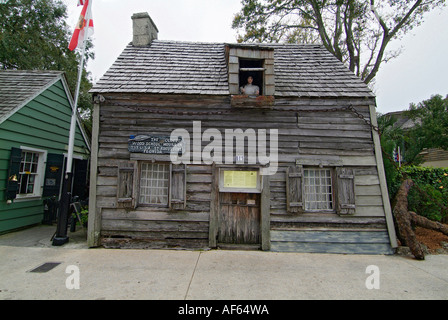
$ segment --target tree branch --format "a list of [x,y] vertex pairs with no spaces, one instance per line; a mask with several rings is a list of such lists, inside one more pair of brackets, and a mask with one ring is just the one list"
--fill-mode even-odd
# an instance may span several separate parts
[[[344,14],[344,25],[346,36],[346,44],[349,55],[349,68],[353,73],[355,70],[356,63],[355,58],[355,52],[354,38],[352,30],[353,24],[353,10],[354,12],[353,4],[353,0],[349,0],[346,7]],[[359,71],[359,66],[358,69]]]
[[371,0],[371,9],[384,31],[382,43],[377,55],[377,58],[373,67],[368,76],[363,80],[367,85],[376,75],[379,69],[380,65],[383,61],[384,54],[387,46],[390,41],[398,32],[410,18],[415,11],[421,4],[423,0],[416,1],[412,7],[405,16],[391,31],[387,26],[377,11],[375,7],[374,0]]

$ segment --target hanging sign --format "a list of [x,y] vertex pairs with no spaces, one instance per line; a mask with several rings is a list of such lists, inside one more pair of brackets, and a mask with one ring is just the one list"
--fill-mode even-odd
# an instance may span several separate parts
[[140,135],[135,136],[130,136],[128,143],[128,151],[132,153],[159,154],[182,153],[184,149],[184,143],[181,137],[175,140],[171,140],[170,136],[141,135]]

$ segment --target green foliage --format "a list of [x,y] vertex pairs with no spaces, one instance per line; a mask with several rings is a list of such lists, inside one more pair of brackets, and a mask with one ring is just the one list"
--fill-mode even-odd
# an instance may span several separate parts
[[383,161],[385,172],[388,189],[391,200],[398,190],[400,186],[399,178],[401,178],[400,174],[392,157],[393,152],[398,146],[402,145],[403,141],[403,130],[397,126],[395,124],[397,120],[396,118],[384,115],[378,115],[378,126],[381,133],[381,145],[383,153]]
[[[440,148],[448,151],[448,95],[445,99],[440,95],[434,95],[429,99],[416,104],[411,104],[409,110],[405,111],[403,115],[413,122],[413,127],[402,130],[395,126],[396,121],[393,116],[387,115],[379,115],[378,120],[379,126],[382,133],[382,145],[386,146],[387,143],[396,145],[394,147],[400,146],[403,152],[404,165],[419,165],[424,161],[421,152],[425,149]],[[392,147],[388,154],[392,154]]]
[[393,197],[404,179],[412,179],[415,185],[410,191],[408,195],[408,209],[429,219],[437,221],[441,221],[448,217],[448,213],[446,209],[448,205],[448,168],[434,168],[411,166],[401,167],[397,172],[395,179],[390,181],[390,184],[394,186],[394,193],[392,193]]
[[[62,0],[9,0],[5,3],[0,4],[0,69],[37,70],[56,70],[65,71],[70,89],[74,94],[77,81],[79,58],[79,53],[70,51],[68,47],[73,31],[66,25],[67,9]],[[88,92],[92,86],[88,73],[84,70],[80,89],[79,104],[80,112],[89,117],[91,105],[91,96]],[[88,42],[86,49],[86,59],[93,58],[92,43]]]
[[[86,226],[88,221],[88,206],[83,206],[85,207],[82,207],[81,211],[79,214],[80,219],[83,226]],[[73,211],[72,216],[77,223],[79,223],[78,218],[77,220],[76,212],[74,212]]]
[[232,27],[239,32],[238,42],[290,42],[312,43],[319,42],[338,59],[347,64],[349,68],[367,84],[373,80],[377,73],[382,62],[387,61],[397,56],[401,51],[391,51],[386,49],[390,42],[404,35],[422,22],[425,13],[437,7],[445,6],[445,0],[429,0],[425,1],[393,0],[371,1],[351,0],[333,0],[329,1],[317,0],[241,0],[242,8],[234,17]]
[[410,119],[414,121],[415,125],[408,133],[408,140],[410,149],[407,156],[412,162],[424,148],[440,148],[448,151],[448,96],[444,98],[440,95],[433,95],[430,99],[422,101],[416,105],[412,104],[406,114]]
[[[415,126],[405,131],[395,125],[397,120],[387,115],[378,115],[378,124],[381,134],[381,144],[383,151],[383,160],[390,200],[394,198],[404,179],[412,179],[415,185],[408,194],[408,206],[410,210],[435,221],[446,221],[448,214],[446,208],[448,204],[448,168],[430,168],[416,166],[422,162],[420,154],[424,148],[439,148],[448,149],[448,95],[445,99],[441,95],[436,95],[416,105],[412,104],[406,115],[414,122]],[[405,150],[404,156],[405,166],[398,168],[391,156],[393,151],[398,146]]]
[[410,211],[413,211],[431,220],[438,221],[440,222],[447,215],[446,210],[441,209],[447,205],[446,194],[445,194],[434,187],[434,186],[428,184],[422,186],[416,187],[412,187],[408,195],[408,207]]

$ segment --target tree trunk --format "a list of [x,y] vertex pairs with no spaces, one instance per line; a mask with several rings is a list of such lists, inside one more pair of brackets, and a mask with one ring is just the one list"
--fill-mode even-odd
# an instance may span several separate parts
[[444,234],[444,235],[448,235],[448,228],[447,226],[443,224],[438,222],[432,221],[411,211],[409,211],[410,217],[413,224],[424,228],[440,232]]
[[408,179],[403,182],[397,194],[396,199],[396,203],[393,212],[397,225],[400,239],[405,245],[409,247],[411,252],[417,260],[424,260],[425,256],[422,248],[420,244],[417,240],[411,224],[411,216],[408,210],[408,203],[407,196],[410,189],[414,184],[412,180]]

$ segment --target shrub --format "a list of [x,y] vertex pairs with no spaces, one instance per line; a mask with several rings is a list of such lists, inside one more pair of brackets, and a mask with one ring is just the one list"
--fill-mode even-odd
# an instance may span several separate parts
[[445,221],[448,217],[448,213],[446,209],[448,205],[448,168],[433,168],[423,167],[410,166],[400,168],[399,173],[396,179],[390,183],[395,186],[399,185],[403,179],[409,178],[413,180],[415,185],[410,191],[408,195],[409,210],[414,211],[418,214],[436,221]]
[[425,185],[416,187],[412,187],[408,195],[408,207],[410,211],[413,211],[431,220],[438,221],[440,222],[444,217],[446,213],[441,207],[446,206],[446,201],[443,201],[443,194],[432,185],[427,184]]

